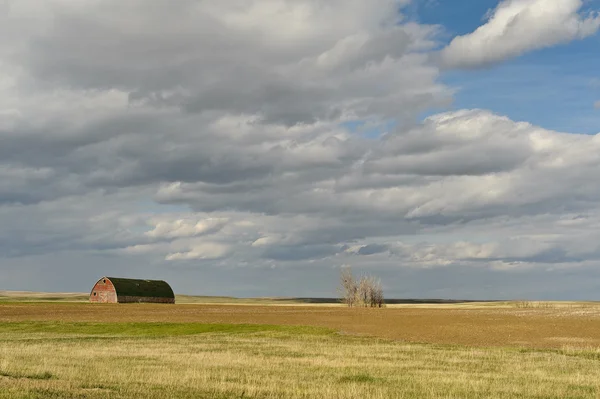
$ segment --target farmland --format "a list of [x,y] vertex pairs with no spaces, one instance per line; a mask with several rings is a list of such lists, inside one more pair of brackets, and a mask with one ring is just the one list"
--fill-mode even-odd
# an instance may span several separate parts
[[600,398],[600,307],[593,304],[541,304],[530,306],[509,303],[449,305],[412,305],[375,309],[350,309],[334,306],[231,304],[133,305],[95,305],[73,302],[17,302],[0,302],[0,398],[295,398],[450,398],[463,397],[486,398]]

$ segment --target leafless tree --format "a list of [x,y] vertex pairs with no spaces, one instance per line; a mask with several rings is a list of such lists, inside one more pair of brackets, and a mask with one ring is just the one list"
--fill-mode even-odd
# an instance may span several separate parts
[[384,302],[383,289],[380,280],[372,276],[363,276],[357,281],[353,275],[351,269],[348,267],[343,267],[340,274],[341,291],[342,301],[350,307],[356,306],[367,307],[384,307]]
[[380,278],[371,277],[370,286],[370,307],[383,307],[385,303],[384,300],[383,289]]
[[340,293],[342,297],[343,302],[350,307],[354,306],[356,304],[357,294],[358,287],[352,272],[351,268],[347,267],[342,267],[340,274]]
[[369,307],[370,303],[371,295],[372,288],[370,284],[370,278],[365,276],[360,278],[358,285],[358,295],[357,302],[358,306],[365,307]]

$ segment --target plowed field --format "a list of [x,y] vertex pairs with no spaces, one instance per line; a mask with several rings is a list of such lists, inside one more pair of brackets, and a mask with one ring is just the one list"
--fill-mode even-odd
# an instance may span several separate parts
[[596,307],[541,309],[472,308],[462,309],[449,306],[445,308],[412,308],[352,309],[341,307],[307,306],[200,305],[153,305],[147,304],[107,305],[96,305],[81,303],[13,303],[0,305],[0,322],[38,321],[93,322],[123,322],[222,323],[276,325],[315,326],[331,328],[344,334],[357,335],[366,335],[415,343],[455,344],[473,346],[507,346],[537,348],[600,348],[600,308]]

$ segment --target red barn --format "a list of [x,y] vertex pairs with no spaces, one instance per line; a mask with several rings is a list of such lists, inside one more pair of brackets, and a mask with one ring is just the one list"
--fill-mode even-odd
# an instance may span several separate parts
[[101,303],[139,303],[143,302],[150,303],[175,303],[175,297],[172,289],[166,281],[154,280],[143,280],[108,277],[102,277],[94,286],[90,294],[90,302]]

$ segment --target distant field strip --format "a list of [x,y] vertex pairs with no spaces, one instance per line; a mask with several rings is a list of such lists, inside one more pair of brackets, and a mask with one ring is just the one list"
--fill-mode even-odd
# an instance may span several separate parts
[[242,324],[309,326],[328,328],[349,335],[365,335],[416,343],[453,344],[473,346],[502,346],[561,349],[565,347],[588,348],[600,348],[600,307],[564,308],[488,308],[466,309],[449,307],[445,309],[426,308],[349,309],[344,307],[294,306],[219,305],[161,305],[143,304],[107,305],[80,303],[0,303],[0,322],[46,321],[112,323],[116,322],[167,323]]
[[151,323],[16,322],[0,323],[0,399],[37,399],[58,398],[81,399],[163,399],[304,398],[360,399],[365,398],[512,398],[598,398],[600,394],[600,351],[589,349],[539,350],[407,344],[386,340],[341,335],[324,328],[243,324]]

